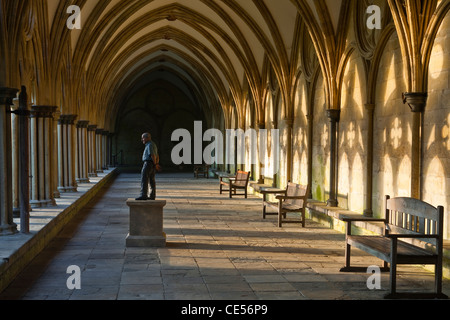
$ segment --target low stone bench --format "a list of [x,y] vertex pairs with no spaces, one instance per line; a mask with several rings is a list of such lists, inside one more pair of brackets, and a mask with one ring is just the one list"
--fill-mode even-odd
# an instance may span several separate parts
[[163,231],[163,209],[166,205],[166,201],[139,201],[132,199],[128,199],[126,202],[130,209],[130,231],[126,241],[126,247],[165,247],[166,243],[166,235]]

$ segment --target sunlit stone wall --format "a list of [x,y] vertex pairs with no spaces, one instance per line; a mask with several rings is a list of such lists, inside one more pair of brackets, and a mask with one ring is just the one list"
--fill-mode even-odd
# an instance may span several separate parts
[[341,104],[341,117],[339,126],[338,141],[338,196],[339,206],[353,211],[360,212],[364,211],[365,187],[366,176],[365,176],[366,150],[367,123],[365,119],[365,75],[363,62],[361,57],[355,51],[352,55],[347,65],[343,81]]
[[293,153],[293,165],[292,174],[294,183],[299,183],[305,185],[308,183],[308,152],[309,148],[308,143],[308,114],[307,89],[305,80],[302,76],[297,87],[295,106],[295,117],[293,127]]
[[428,79],[429,83],[428,101],[424,117],[423,162],[423,199],[428,202],[436,206],[441,205],[445,206],[446,214],[444,226],[447,238],[450,239],[450,225],[449,221],[450,217],[450,80],[449,76],[450,66],[450,17],[447,15],[442,24],[437,35],[431,57],[429,68],[429,75]]
[[397,36],[395,33],[388,42],[380,64],[377,84],[374,120],[374,167],[373,171],[374,177],[373,209],[376,216],[383,216],[384,195],[394,196],[410,196],[411,174],[411,128],[412,114],[409,108],[402,102],[402,93],[406,91],[405,77],[403,69],[402,54]]
[[313,199],[321,201],[327,201],[329,194],[329,173],[330,163],[329,154],[330,146],[329,123],[326,112],[325,94],[324,89],[323,77],[319,76],[314,94],[313,103],[313,117],[312,162],[312,183],[311,187]]
[[[294,114],[292,133],[292,159],[288,159],[288,129],[283,110],[283,100],[272,94],[268,94],[265,100],[265,128],[269,130],[275,128],[279,129],[280,135],[279,168],[274,167],[270,152],[266,155],[264,173],[267,183],[271,184],[274,173],[278,173],[275,180],[277,186],[283,188],[289,180],[306,185],[311,179],[311,193],[313,200],[325,202],[329,199],[330,149],[330,122],[326,114],[325,81],[323,75],[320,71],[317,79],[309,82],[301,74],[295,85]],[[377,217],[383,216],[384,197],[411,196],[411,159],[413,114],[407,104],[403,103],[402,94],[407,91],[407,77],[404,68],[404,59],[397,34],[393,32],[388,41],[382,54],[376,81],[373,135],[372,204],[373,213]],[[450,19],[447,15],[438,32],[431,58],[428,80],[429,95],[424,117],[422,154],[423,152],[421,187],[422,199],[435,206],[444,205],[446,212],[445,221],[446,239],[450,238],[450,70]],[[337,155],[337,194],[339,207],[362,214],[366,208],[368,145],[368,112],[365,106],[368,102],[368,76],[364,60],[356,47],[346,64],[343,79],[341,93],[341,114],[338,126]],[[256,125],[251,113],[247,112],[246,129]],[[247,155],[245,169],[251,170],[251,159]],[[256,164],[256,168],[254,179],[259,177],[260,168]],[[291,160],[291,177],[287,176],[288,164]],[[308,158],[310,151],[312,160],[310,165]],[[352,41],[351,31],[348,40]],[[312,128],[310,137],[310,122]]]

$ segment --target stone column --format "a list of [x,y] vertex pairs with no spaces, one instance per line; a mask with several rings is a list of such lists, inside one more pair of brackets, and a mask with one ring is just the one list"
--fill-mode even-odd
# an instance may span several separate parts
[[65,164],[64,153],[64,125],[66,121],[65,116],[61,115],[58,121],[58,190],[61,194],[62,193],[66,191],[64,185],[65,177],[64,162]]
[[284,119],[286,126],[287,133],[286,134],[287,138],[286,147],[286,152],[287,164],[286,173],[287,181],[292,181],[292,176],[293,156],[293,146],[292,139],[293,129],[294,119],[292,118],[287,118],[285,119]]
[[17,146],[19,150],[19,158],[18,162],[19,172],[19,196],[20,218],[20,232],[25,234],[29,233],[30,217],[30,198],[29,194],[30,190],[30,159],[29,126],[29,118],[30,114],[29,110],[28,95],[26,91],[26,87],[22,86],[19,98],[19,107],[16,113],[19,118],[18,124],[19,128]]
[[67,131],[67,162],[66,162],[68,174],[68,179],[66,189],[69,192],[77,192],[77,184],[75,178],[75,140],[74,131],[75,127],[74,127],[76,119],[77,119],[77,115],[69,115],[67,119],[66,129]]
[[62,115],[58,123],[58,149],[59,185],[58,190],[61,192],[76,192],[77,190],[75,180],[74,161],[73,152],[74,154],[73,131],[74,122],[77,117],[76,115]]
[[113,167],[114,166],[113,159],[113,138],[114,134],[113,133],[109,133],[108,138],[108,165],[109,167]]
[[308,135],[307,139],[308,143],[308,165],[307,163],[308,171],[308,185],[311,186],[309,189],[309,193],[308,198],[312,199],[312,186],[313,178],[312,180],[313,164],[313,135],[314,123],[313,114],[312,112],[308,112],[307,118],[308,128]]
[[327,115],[330,121],[330,176],[329,181],[330,184],[329,189],[330,189],[329,194],[329,198],[327,202],[327,206],[334,207],[338,207],[337,194],[337,181],[336,177],[337,159],[336,154],[337,156],[337,125],[340,120],[340,110],[336,109],[327,109]]
[[373,180],[373,130],[374,112],[375,104],[366,104],[365,106],[366,110],[368,127],[367,140],[367,150],[366,154],[367,158],[366,163],[366,201],[364,212],[364,216],[369,217],[373,217],[372,200],[372,194],[373,186],[372,188]]
[[61,197],[60,193],[58,189],[59,185],[59,165],[58,134],[58,123],[60,119],[61,113],[58,109],[54,112],[52,127],[53,125],[52,136],[52,140],[54,141],[53,145],[52,162],[52,176],[53,194],[55,199],[59,199]]
[[89,159],[88,166],[88,173],[89,177],[96,177],[98,176],[96,170],[96,144],[95,133],[97,126],[95,125],[92,125],[88,126],[88,155]]
[[417,92],[412,93],[404,93],[403,96],[404,103],[408,104],[413,114],[412,131],[411,167],[411,198],[421,199],[421,184],[422,162],[422,136],[423,116],[425,109],[428,96],[427,93]]
[[18,91],[17,89],[7,88],[2,87],[0,90],[0,236],[11,235],[17,233],[17,226],[13,220],[12,170],[12,161],[11,150],[12,146],[11,133],[11,105],[13,105],[13,100],[16,96]]
[[77,168],[76,173],[77,171],[76,179],[77,183],[89,183],[88,172],[87,173],[88,163],[88,132],[87,130],[89,122],[87,121],[78,121],[77,126]]
[[31,206],[35,208],[43,206],[54,205],[53,187],[51,170],[52,150],[51,143],[53,114],[57,107],[45,106],[32,106],[31,115],[31,164],[32,174],[31,201],[30,199]]
[[102,136],[102,155],[103,153],[102,160],[102,169],[104,170],[108,170],[108,140],[109,132],[107,131],[103,131]]
[[12,147],[11,151],[12,157],[12,183],[13,205],[13,213],[16,218],[20,216],[19,190],[19,164],[20,160],[19,151],[19,115],[14,114],[19,108],[19,99],[14,99],[12,108],[11,106],[12,113],[11,117],[12,135]]
[[95,133],[96,145],[96,170],[97,174],[99,173],[103,173],[102,164],[103,155],[102,154],[102,141],[103,129],[96,129]]
[[266,155],[261,155],[260,151],[263,146],[263,144],[267,144],[267,141],[265,141],[267,135],[262,135],[262,130],[265,130],[265,123],[258,123],[258,150],[259,166],[259,170],[260,174],[258,180],[258,184],[264,184],[265,168],[265,159],[261,161],[261,157]]

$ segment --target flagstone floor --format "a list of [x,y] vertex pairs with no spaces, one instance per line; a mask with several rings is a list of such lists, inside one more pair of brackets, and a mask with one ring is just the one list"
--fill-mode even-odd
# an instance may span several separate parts
[[[1,295],[0,299],[49,300],[173,300],[300,300],[305,299],[324,300],[374,300],[381,299],[388,291],[389,274],[381,275],[381,289],[369,290],[366,282],[372,274],[338,272],[344,263],[344,235],[312,221],[308,221],[306,228],[290,224],[278,229],[275,216],[263,220],[261,213],[261,199],[254,196],[229,199],[227,195],[218,193],[218,180],[194,179],[191,174],[162,174],[157,176],[158,200],[168,200],[164,212],[164,229],[167,235],[167,246],[163,248],[127,248],[125,244],[129,226],[129,218],[126,200],[137,196],[139,189],[139,176],[135,174],[122,174],[83,210],[47,248],[33,261]],[[399,290],[433,288],[434,274],[417,267],[401,266],[399,270]],[[69,290],[67,286],[68,275],[67,268],[74,265],[81,268],[81,289]],[[380,261],[360,251],[354,250],[355,255],[354,262],[362,266],[380,265]],[[450,282],[444,282],[444,292],[450,296]]]

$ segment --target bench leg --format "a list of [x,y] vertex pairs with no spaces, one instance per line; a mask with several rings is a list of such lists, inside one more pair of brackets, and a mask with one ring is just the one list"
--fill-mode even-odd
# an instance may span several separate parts
[[[368,268],[366,267],[352,267],[350,262],[351,258],[351,245],[347,244],[346,243],[345,256],[345,266],[339,270],[341,271],[339,272],[362,272],[367,273]],[[385,261],[380,269],[381,272],[388,272],[391,270],[390,269]]]
[[345,256],[345,266],[339,270],[341,271],[339,272],[351,272],[356,270],[350,266],[351,249],[351,245],[347,244],[346,243]]
[[306,224],[306,216],[305,209],[303,209],[302,212],[302,227],[305,228]]
[[390,267],[390,294],[391,296],[395,296],[396,294],[396,281],[397,271],[397,267],[396,263],[392,263]]
[[393,238],[391,244],[391,251],[390,272],[390,296],[395,296],[396,294],[396,286],[397,266],[397,244],[398,242],[396,238]]
[[278,227],[281,228],[282,226],[282,200],[279,200],[278,215]]
[[440,298],[447,299],[448,297],[442,293],[442,261],[439,261],[435,266],[435,289],[437,297]]

